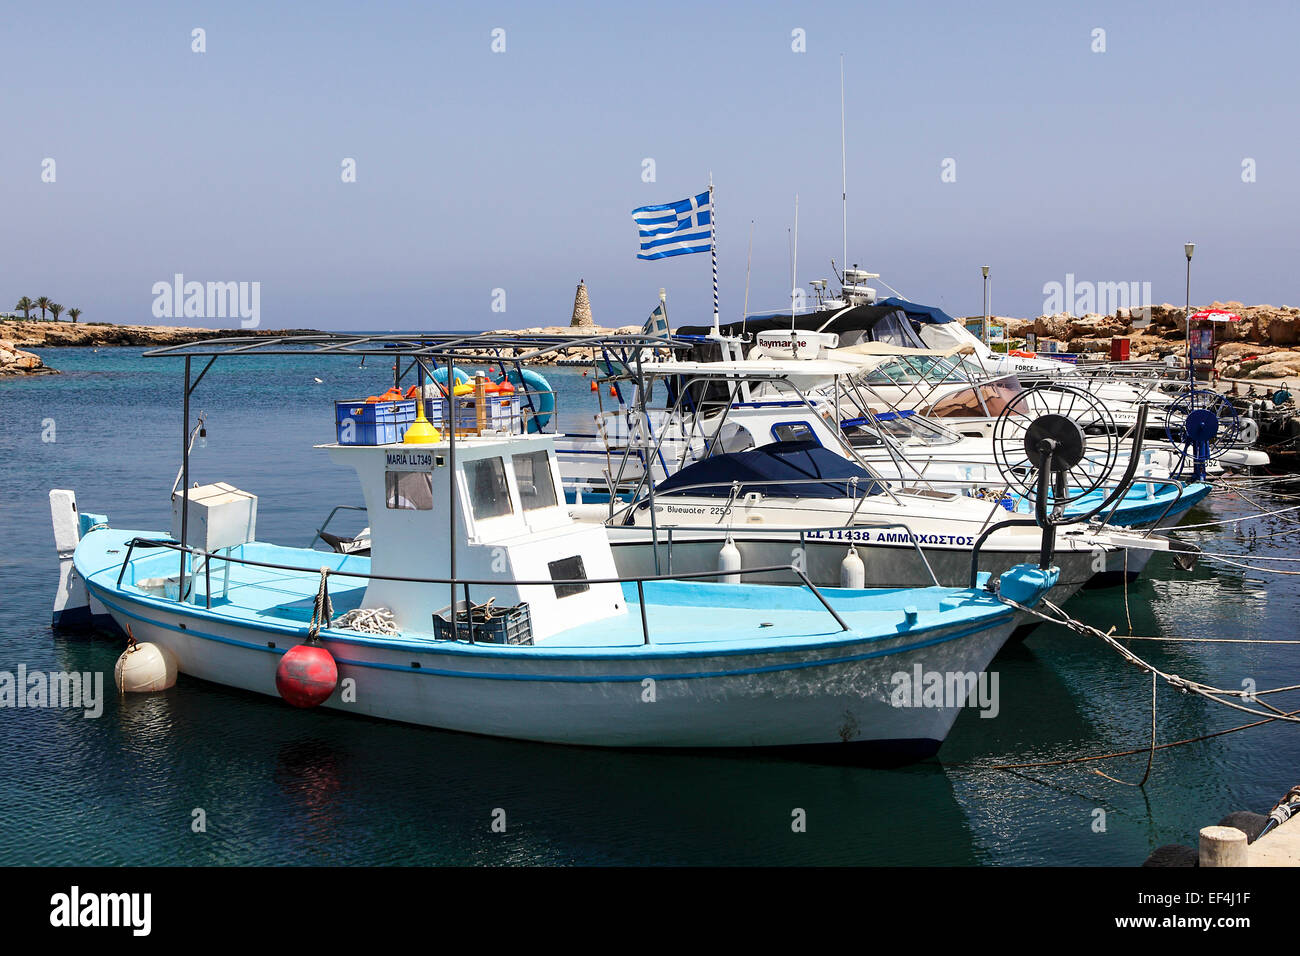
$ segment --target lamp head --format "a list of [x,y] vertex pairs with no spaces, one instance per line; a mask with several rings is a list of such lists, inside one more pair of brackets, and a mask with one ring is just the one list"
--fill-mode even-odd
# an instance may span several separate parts
[[1185,243],[1184,248],[1186,257],[1189,261],[1192,259],[1195,246],[1195,243]]

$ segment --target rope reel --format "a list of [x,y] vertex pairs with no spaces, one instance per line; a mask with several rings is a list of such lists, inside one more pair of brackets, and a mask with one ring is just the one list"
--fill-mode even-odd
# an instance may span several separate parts
[[1192,462],[1194,480],[1204,481],[1207,464],[1220,458],[1224,453],[1242,439],[1243,431],[1242,421],[1237,409],[1225,395],[1211,389],[1185,389],[1167,408],[1165,418],[1165,433],[1170,443],[1181,448],[1179,468],[1188,460]]
[[995,463],[1008,486],[1029,500],[1037,502],[1046,452],[1050,448],[1050,481],[1047,486],[1051,502],[1059,507],[1081,500],[1101,487],[1119,462],[1119,442],[1114,421],[1107,407],[1092,393],[1071,386],[1044,384],[1022,391],[1004,407],[995,424],[993,436]]

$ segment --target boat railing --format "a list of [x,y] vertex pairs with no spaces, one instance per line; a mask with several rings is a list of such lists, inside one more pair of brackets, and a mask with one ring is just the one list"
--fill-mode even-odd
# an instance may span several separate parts
[[344,505],[339,505],[332,509],[324,522],[320,525],[312,539],[308,542],[307,547],[309,548],[313,547],[317,540],[325,540],[322,536],[338,512],[343,510],[367,512],[366,506]]
[[[797,563],[727,570],[615,577],[531,580],[511,580],[515,587],[611,584],[636,584],[644,644],[651,644],[643,585],[651,582],[713,578],[723,575],[749,575],[792,571],[845,632],[851,628]],[[314,568],[237,557],[187,546],[173,540],[136,537],[130,540],[115,585],[120,589],[135,548],[162,548],[180,552],[183,570],[186,555],[190,556],[192,569],[194,556],[202,558],[205,581],[206,609],[211,610],[211,560],[216,559],[227,563],[280,571],[311,572]],[[465,608],[471,607],[469,586],[501,586],[501,579],[429,578],[376,574],[367,571],[352,571],[321,566],[319,570],[324,594],[328,598],[328,578],[332,576],[415,584],[445,585],[454,588],[464,586]],[[177,603],[185,603],[184,570],[177,588]],[[470,628],[470,643],[474,643]],[[453,604],[452,615],[457,615]]]
[[[900,522],[873,522],[864,524],[793,528],[776,528],[747,526],[745,530],[752,536],[767,538],[784,538],[797,541],[801,553],[806,553],[809,536],[840,534],[847,531],[898,530],[905,532],[906,541],[916,553],[934,586],[941,586],[936,574],[920,546],[916,535],[907,524]],[[713,539],[701,536],[711,532],[723,533],[724,538],[732,536],[732,528],[718,529],[706,526],[672,525],[659,524],[658,530],[666,533],[666,556],[668,571],[672,574],[672,554],[674,542],[674,532],[689,534],[691,543],[709,542]],[[849,544],[856,543],[854,539],[839,539]],[[813,540],[837,540],[828,538],[824,539],[814,537]]]

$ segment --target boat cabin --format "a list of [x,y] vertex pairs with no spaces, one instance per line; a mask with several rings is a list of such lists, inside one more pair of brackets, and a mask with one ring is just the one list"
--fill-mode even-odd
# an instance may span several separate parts
[[[576,624],[627,614],[622,588],[617,584],[570,583],[577,579],[618,577],[604,528],[574,522],[566,509],[552,437],[547,435],[457,438],[453,470],[450,443],[366,445],[324,444],[334,462],[351,466],[360,479],[370,526],[372,574],[388,576],[501,582],[469,585],[469,600],[476,605],[494,599],[494,608],[502,609],[528,602],[534,642]],[[433,615],[449,616],[452,585],[370,580],[362,607],[388,607],[404,632],[431,632]],[[455,587],[457,602],[465,601],[465,585]],[[557,582],[552,584],[523,584],[519,582]]]

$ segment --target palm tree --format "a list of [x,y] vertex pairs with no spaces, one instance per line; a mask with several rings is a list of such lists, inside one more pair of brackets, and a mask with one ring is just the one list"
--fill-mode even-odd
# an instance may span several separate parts
[[55,322],[59,321],[59,315],[65,310],[63,305],[55,303],[50,303],[49,308]]
[[75,324],[83,311],[76,307],[68,309],[68,314],[73,324]]
[[46,313],[52,301],[47,297],[42,296],[37,298],[34,305],[41,310],[43,322],[45,319]]
[[22,311],[24,315],[24,321],[30,321],[30,311],[37,306],[29,297],[23,296],[16,303],[15,308]]

